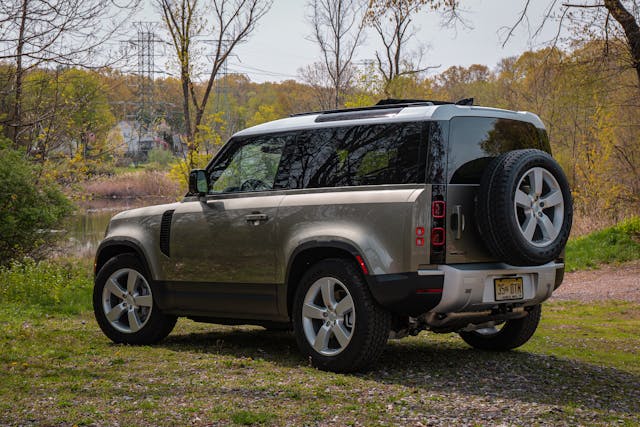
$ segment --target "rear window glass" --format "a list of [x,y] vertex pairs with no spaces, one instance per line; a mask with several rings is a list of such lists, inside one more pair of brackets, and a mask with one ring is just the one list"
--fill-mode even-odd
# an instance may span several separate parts
[[276,183],[277,188],[293,189],[369,185],[417,183],[425,183],[426,149],[426,142],[422,132],[424,125],[420,123],[395,123],[387,124],[314,129],[300,132],[294,143],[285,149]]
[[451,119],[448,158],[448,182],[460,184],[475,184],[479,183],[483,172],[492,158],[505,152],[519,149],[534,148],[549,152],[550,150],[546,132],[537,128],[531,123],[508,119],[475,117],[459,117]]

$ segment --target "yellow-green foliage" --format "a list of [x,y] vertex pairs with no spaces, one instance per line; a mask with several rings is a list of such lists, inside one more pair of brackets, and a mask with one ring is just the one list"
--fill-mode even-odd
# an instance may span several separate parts
[[569,241],[566,248],[566,265],[568,271],[590,268],[594,268],[601,264],[622,262],[640,259],[640,217],[633,217],[613,226]]
[[41,169],[25,160],[23,153],[1,146],[9,144],[0,138],[0,265],[30,252],[51,239],[50,229],[56,226],[71,209],[71,205],[60,191],[55,182],[51,182],[41,177]]
[[90,309],[91,305],[91,291],[92,287],[91,270],[88,262],[68,261],[49,261],[37,262],[28,258],[21,261],[14,261],[10,265],[0,268],[0,304],[18,304],[24,308],[30,308],[47,312],[78,313]]

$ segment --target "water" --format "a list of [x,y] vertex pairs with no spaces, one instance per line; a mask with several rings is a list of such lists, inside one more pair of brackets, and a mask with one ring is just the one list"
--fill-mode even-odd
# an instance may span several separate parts
[[83,257],[89,257],[95,255],[96,250],[100,242],[103,238],[108,224],[111,217],[116,214],[118,210],[107,211],[103,210],[91,211],[84,210],[70,217],[63,226],[66,232],[66,240],[61,242],[64,247],[64,251],[68,254]]
[[141,200],[137,199],[125,200],[115,200],[103,199],[84,202],[79,206],[77,212],[68,218],[63,225],[66,237],[59,242],[60,251],[68,256],[93,257],[99,244],[104,237],[107,226],[111,218],[119,212],[138,207],[171,202],[171,200],[160,199],[149,199]]

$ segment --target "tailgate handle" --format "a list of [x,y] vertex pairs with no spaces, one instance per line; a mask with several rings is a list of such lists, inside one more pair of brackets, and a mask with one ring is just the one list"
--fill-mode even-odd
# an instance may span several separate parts
[[465,227],[465,218],[463,213],[462,212],[462,206],[460,205],[456,205],[455,207],[456,225],[456,230],[455,239],[460,240],[462,237],[462,232],[464,231]]

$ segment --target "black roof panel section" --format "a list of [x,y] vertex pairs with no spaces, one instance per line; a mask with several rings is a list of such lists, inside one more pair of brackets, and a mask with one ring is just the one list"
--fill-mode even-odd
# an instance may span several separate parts
[[452,105],[473,105],[473,98],[468,98],[455,102],[440,101],[432,100],[408,99],[385,99],[372,106],[319,111],[292,114],[291,117],[310,115],[318,115],[314,122],[324,122],[370,118],[375,118],[388,116],[398,114],[403,108],[417,106]]

